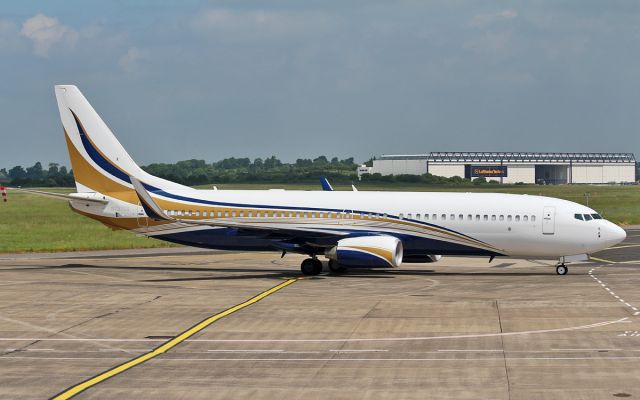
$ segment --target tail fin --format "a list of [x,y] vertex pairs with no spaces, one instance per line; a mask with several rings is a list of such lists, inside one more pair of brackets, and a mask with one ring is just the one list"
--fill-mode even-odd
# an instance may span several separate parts
[[184,188],[183,186],[151,176],[142,170],[133,160],[76,86],[70,85],[56,85],[55,91],[77,189],[78,192],[97,192],[110,195],[119,194],[114,196],[126,201],[138,202],[129,177],[134,176],[159,188],[167,189],[174,188]]

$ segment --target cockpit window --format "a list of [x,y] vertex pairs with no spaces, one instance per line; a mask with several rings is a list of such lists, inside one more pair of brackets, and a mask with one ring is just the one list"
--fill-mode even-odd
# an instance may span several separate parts
[[574,214],[575,219],[582,220],[583,220],[583,218],[582,214]]
[[591,215],[587,214],[584,214],[584,219],[585,221],[589,221],[593,219]]
[[603,219],[602,216],[601,216],[598,214],[592,214],[590,215],[594,218],[592,219]]

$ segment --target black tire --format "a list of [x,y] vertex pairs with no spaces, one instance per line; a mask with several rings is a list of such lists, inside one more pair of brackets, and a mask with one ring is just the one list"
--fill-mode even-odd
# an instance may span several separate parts
[[339,265],[336,260],[329,260],[328,265],[329,268],[331,272],[338,273],[343,272],[347,269],[344,267]]
[[323,266],[322,261],[316,258],[313,259],[314,266],[313,275],[317,275],[321,273],[323,269]]
[[[301,271],[303,275],[307,275],[309,276],[316,275],[320,273],[322,269],[322,264],[316,259],[308,258],[304,260],[303,260],[301,264]],[[318,263],[320,263],[320,267],[318,269]]]
[[556,267],[556,271],[557,275],[566,275],[568,272],[568,268],[563,264],[561,264]]

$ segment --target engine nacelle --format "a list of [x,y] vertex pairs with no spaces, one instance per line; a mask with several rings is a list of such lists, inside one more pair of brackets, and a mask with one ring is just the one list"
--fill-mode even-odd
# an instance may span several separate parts
[[348,238],[337,241],[339,243],[325,254],[330,259],[335,260],[340,266],[351,267],[371,267],[396,268],[402,263],[403,253],[403,249],[402,242],[397,238],[390,236],[364,236],[360,237]]

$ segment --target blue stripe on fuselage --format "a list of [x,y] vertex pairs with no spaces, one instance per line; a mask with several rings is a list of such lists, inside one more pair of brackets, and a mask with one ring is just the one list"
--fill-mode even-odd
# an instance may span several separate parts
[[[277,245],[281,240],[256,237],[238,234],[238,229],[232,228],[213,228],[156,235],[150,237],[162,240],[196,247],[227,250],[280,250],[282,247]],[[438,240],[404,235],[391,235],[399,238],[403,243],[405,257],[418,256],[424,256],[428,254],[453,255],[498,256],[502,254],[465,245]],[[312,237],[308,242],[323,245],[335,245],[339,239],[363,235],[354,234],[349,235],[323,239]],[[302,234],[297,239],[304,241],[306,237]]]

